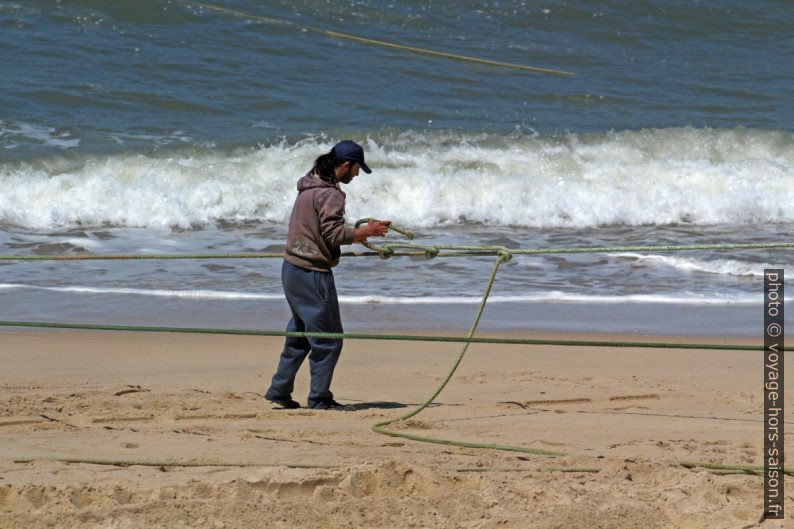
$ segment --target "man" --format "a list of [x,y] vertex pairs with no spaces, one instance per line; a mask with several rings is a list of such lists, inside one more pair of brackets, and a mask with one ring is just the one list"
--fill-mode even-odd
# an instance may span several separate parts
[[[289,224],[285,257],[282,266],[282,284],[292,315],[286,329],[291,332],[320,332],[343,333],[332,268],[338,264],[341,252],[339,246],[365,241],[372,236],[385,236],[391,221],[371,221],[360,228],[353,229],[345,226],[345,193],[340,190],[340,183],[349,184],[359,173],[359,169],[372,173],[364,160],[364,153],[361,146],[346,139],[334,146],[331,151],[317,158],[311,171],[298,181],[298,196],[294,204]],[[300,404],[291,398],[296,374],[304,359],[309,356],[311,379],[308,406],[313,409],[345,409],[333,397],[330,387],[334,369],[341,351],[343,341],[338,339],[297,338],[287,337],[277,368],[264,398],[283,408],[299,408]]]

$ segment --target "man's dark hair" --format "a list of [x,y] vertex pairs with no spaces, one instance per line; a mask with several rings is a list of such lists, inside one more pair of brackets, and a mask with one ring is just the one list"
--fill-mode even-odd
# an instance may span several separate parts
[[322,180],[332,184],[336,184],[335,167],[343,162],[337,159],[332,149],[327,153],[320,156],[315,160],[314,165],[311,172],[315,173]]

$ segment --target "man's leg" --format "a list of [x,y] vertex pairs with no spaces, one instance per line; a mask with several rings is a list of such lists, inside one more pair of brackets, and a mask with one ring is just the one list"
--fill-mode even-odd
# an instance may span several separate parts
[[[309,408],[321,403],[334,400],[330,388],[334,371],[340,355],[343,343],[343,339],[327,339],[309,338],[311,349],[309,356],[311,379],[310,393],[308,399]],[[318,273],[318,287],[321,295],[324,299],[323,309],[311,323],[312,330],[319,332],[342,333],[343,331],[333,273]]]
[[[306,338],[298,337],[286,337],[284,348],[281,354],[278,367],[272,379],[270,388],[266,391],[265,398],[272,400],[283,400],[290,399],[294,386],[295,377],[302,363],[310,351],[310,343]],[[290,332],[303,332],[307,329],[305,323],[301,316],[301,312],[307,312],[301,307],[312,300],[306,298],[306,291],[313,289],[313,281],[306,282],[310,278],[307,270],[301,269],[284,261],[282,265],[282,282],[286,298],[292,314],[286,330]]]
[[[286,337],[284,348],[281,354],[276,372],[272,378],[271,384],[265,395],[268,400],[283,400],[290,399],[294,388],[294,381],[299,369],[310,350],[310,344],[306,338],[298,337]],[[292,316],[285,331],[289,332],[305,332],[305,326],[293,309]]]

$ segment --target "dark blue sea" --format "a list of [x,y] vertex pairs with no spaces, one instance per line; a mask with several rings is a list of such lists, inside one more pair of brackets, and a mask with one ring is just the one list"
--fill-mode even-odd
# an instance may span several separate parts
[[[158,253],[281,251],[298,178],[337,141],[350,138],[362,144],[373,172],[346,186],[348,222],[364,217],[385,218],[416,233],[421,244],[496,244],[517,248],[793,241],[794,221],[794,4],[787,1],[508,2],[216,1],[0,1],[0,255]],[[482,328],[493,331],[568,331],[761,337],[763,269],[794,265],[793,250],[747,250],[554,255],[513,258],[499,273]],[[0,319],[283,329],[287,315],[277,260],[0,262]],[[380,259],[346,258],[335,270],[346,330],[413,329],[467,330],[491,268],[490,258]]]

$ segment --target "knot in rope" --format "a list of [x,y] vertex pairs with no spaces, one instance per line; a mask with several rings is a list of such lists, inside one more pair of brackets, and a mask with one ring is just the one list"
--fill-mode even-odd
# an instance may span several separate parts
[[436,257],[439,253],[439,249],[431,246],[432,247],[426,247],[425,250],[425,255],[427,259],[431,259]]
[[391,246],[387,244],[388,245],[383,245],[379,247],[370,246],[370,248],[374,249],[378,252],[381,259],[385,260],[389,258],[394,255],[394,250]]
[[512,259],[513,253],[506,247],[496,247],[496,253],[500,262],[506,262]]

